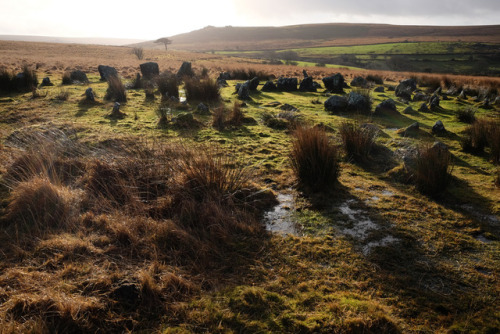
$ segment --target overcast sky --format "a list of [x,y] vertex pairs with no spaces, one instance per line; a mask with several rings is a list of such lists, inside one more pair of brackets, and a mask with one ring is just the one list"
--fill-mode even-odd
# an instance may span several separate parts
[[337,22],[406,24],[423,25],[481,25],[500,24],[500,0],[393,0],[389,1],[367,0],[303,0],[299,1],[281,0],[186,0],[179,1],[160,0],[120,0],[87,0],[83,1],[61,0],[0,0],[0,35],[32,35],[66,37],[106,37],[152,39],[169,36],[202,28],[208,25],[219,26],[274,26],[313,23],[333,23]]

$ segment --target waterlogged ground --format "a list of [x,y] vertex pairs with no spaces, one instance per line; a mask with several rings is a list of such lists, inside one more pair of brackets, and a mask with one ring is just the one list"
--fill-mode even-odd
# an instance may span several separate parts
[[[114,145],[126,140],[152,142],[214,145],[232,153],[253,172],[255,182],[262,188],[272,189],[279,203],[264,214],[262,221],[269,233],[256,246],[257,256],[238,266],[235,272],[213,273],[225,277],[224,284],[202,279],[194,280],[200,287],[194,288],[182,298],[175,299],[183,287],[165,293],[162,300],[171,300],[160,313],[144,313],[155,319],[150,323],[153,330],[168,333],[288,332],[293,333],[374,333],[497,332],[500,328],[499,298],[500,252],[500,190],[494,183],[496,168],[485,155],[472,155],[462,151],[459,142],[466,125],[457,121],[456,110],[470,106],[479,108],[476,116],[498,120],[498,109],[481,109],[472,99],[457,101],[454,97],[442,102],[442,108],[434,112],[400,113],[409,105],[397,100],[398,114],[382,116],[345,113],[332,115],[324,111],[323,102],[328,98],[322,89],[316,93],[255,92],[242,110],[252,121],[238,127],[229,126],[223,130],[213,129],[211,115],[193,114],[202,126],[193,128],[157,127],[160,99],[146,102],[143,90],[128,90],[128,100],[120,109],[127,115],[122,119],[109,119],[112,103],[104,100],[106,85],[93,74],[89,85],[56,86],[40,89],[46,96],[32,100],[30,93],[2,97],[0,105],[0,129],[5,149],[12,132],[48,127],[72,130],[75,138],[89,146]],[[303,124],[325,126],[334,142],[339,143],[338,125],[346,120],[375,124],[380,130],[377,141],[378,147],[364,163],[354,163],[343,157],[338,185],[330,191],[316,194],[305,193],[298,189],[288,159],[292,134],[290,129],[272,129],[263,122],[268,113],[277,118],[285,102],[299,109],[294,113]],[[431,143],[438,139],[448,145],[455,158],[452,183],[444,193],[434,199],[420,194],[411,183],[402,182],[391,174],[403,164],[396,151],[409,149],[423,141]],[[229,87],[222,89],[222,103],[229,109],[237,99],[233,92],[236,81],[229,81]],[[418,121],[421,130],[416,138],[402,138],[396,131]],[[388,98],[398,99],[387,88],[398,83],[385,81],[385,93],[371,93],[374,106]],[[82,95],[88,86],[96,91],[99,103],[91,105],[81,104]],[[448,136],[436,137],[429,130],[437,120],[442,120],[449,132]],[[188,101],[188,110],[171,109],[171,117],[196,110],[199,101]],[[88,248],[97,251],[106,241],[95,237]],[[62,89],[69,92],[69,100],[61,101],[55,97]],[[9,265],[30,266],[21,259]],[[69,276],[79,268],[72,267],[63,274]],[[421,103],[409,102],[415,111]],[[81,240],[76,234],[66,240]],[[208,106],[213,110],[218,104],[212,103]],[[50,255],[50,249],[38,246]],[[92,272],[90,261],[85,267]],[[161,276],[152,274],[153,280]]]

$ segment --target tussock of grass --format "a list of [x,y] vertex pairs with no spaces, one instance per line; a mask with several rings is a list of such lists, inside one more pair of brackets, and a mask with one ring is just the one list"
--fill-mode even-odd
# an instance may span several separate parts
[[168,73],[163,73],[155,79],[158,89],[162,96],[163,97],[174,97],[178,99],[179,97],[179,84],[176,76],[172,74]]
[[458,110],[457,113],[457,119],[461,122],[471,124],[475,122],[476,120],[475,113],[476,115],[477,111],[475,108],[469,107],[467,108]]
[[339,132],[343,145],[344,149],[347,154],[348,158],[353,159],[357,161],[361,161],[367,157],[372,149],[375,143],[376,132],[373,128],[367,127],[360,127],[359,124],[352,122],[343,122],[340,126]]
[[337,148],[331,142],[324,130],[316,128],[298,128],[295,132],[290,157],[293,170],[300,184],[315,190],[325,190],[334,186],[337,180],[340,170]]
[[186,94],[186,99],[189,101],[207,101],[205,102],[214,101],[218,101],[220,98],[220,89],[216,81],[212,79],[201,79],[201,80],[193,78],[194,79],[185,79],[185,83],[184,87]]
[[105,99],[110,100],[114,102],[126,102],[127,100],[125,89],[125,88],[122,82],[119,77],[113,76],[112,76],[107,79],[108,86],[105,97]]
[[418,148],[416,161],[415,180],[417,187],[422,193],[430,195],[435,195],[445,190],[451,178],[452,166],[451,153],[447,150],[442,149],[438,146],[431,147],[433,146],[426,145]]

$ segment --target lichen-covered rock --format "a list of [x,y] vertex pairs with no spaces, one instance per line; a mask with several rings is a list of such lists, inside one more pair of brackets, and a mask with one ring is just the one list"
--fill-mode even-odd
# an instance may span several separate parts
[[417,88],[417,84],[416,80],[412,79],[408,79],[401,81],[399,85],[396,87],[395,91],[395,95],[405,100],[410,101],[411,99],[411,95]]
[[375,113],[390,112],[397,112],[397,108],[395,103],[394,100],[390,99],[387,99],[383,101],[378,105],[377,106],[375,110]]
[[284,77],[277,79],[277,90],[280,91],[286,92],[295,91],[297,90],[298,82],[297,78],[282,78]]
[[370,99],[366,96],[356,92],[350,92],[348,95],[347,100],[348,104],[347,108],[350,110],[354,111],[369,112],[370,110]]
[[322,80],[326,89],[333,93],[343,93],[344,86],[345,80],[344,82],[344,77],[339,73],[336,74],[332,76],[323,78]]
[[88,88],[87,88],[85,92],[86,100],[89,101],[94,102],[95,100],[95,95],[92,88],[90,87]]
[[368,85],[368,81],[364,78],[360,76],[356,76],[351,82],[350,85],[356,87],[367,87]]
[[254,91],[257,90],[258,86],[260,83],[258,77],[254,77],[253,79],[249,80],[248,85],[249,83],[249,89],[250,91]]
[[238,94],[238,98],[242,100],[246,100],[250,99],[250,92],[249,85],[249,81],[247,81],[239,86],[237,94]]
[[343,96],[335,95],[333,95],[328,98],[324,103],[325,110],[328,111],[332,113],[342,112],[346,110],[348,105],[347,98]]
[[446,130],[442,121],[438,120],[434,125],[432,128],[432,133],[437,134],[442,134],[446,133]]
[[299,91],[304,92],[316,92],[317,90],[317,89],[314,84],[313,78],[308,76],[301,81],[299,88]]
[[277,91],[277,87],[274,83],[273,81],[267,81],[263,86],[261,89],[261,91],[266,92],[272,92]]
[[49,77],[46,77],[42,79],[41,87],[42,86],[53,86],[55,85],[51,82]]
[[375,88],[374,91],[374,92],[381,93],[385,91],[384,87],[383,86],[379,86]]

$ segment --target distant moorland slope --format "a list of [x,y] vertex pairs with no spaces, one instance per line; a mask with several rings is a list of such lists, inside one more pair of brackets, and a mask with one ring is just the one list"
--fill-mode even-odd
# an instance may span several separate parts
[[[221,27],[208,26],[202,29],[169,37],[173,42],[170,48],[180,50],[204,51],[219,50],[271,50],[289,48],[373,44],[378,43],[390,43],[408,41],[454,41],[500,43],[500,25],[480,26],[403,26],[383,24],[358,24],[336,23],[334,24],[312,24],[277,27],[235,27],[231,26]],[[152,41],[137,44],[146,48],[163,48],[163,44],[157,44]]]

